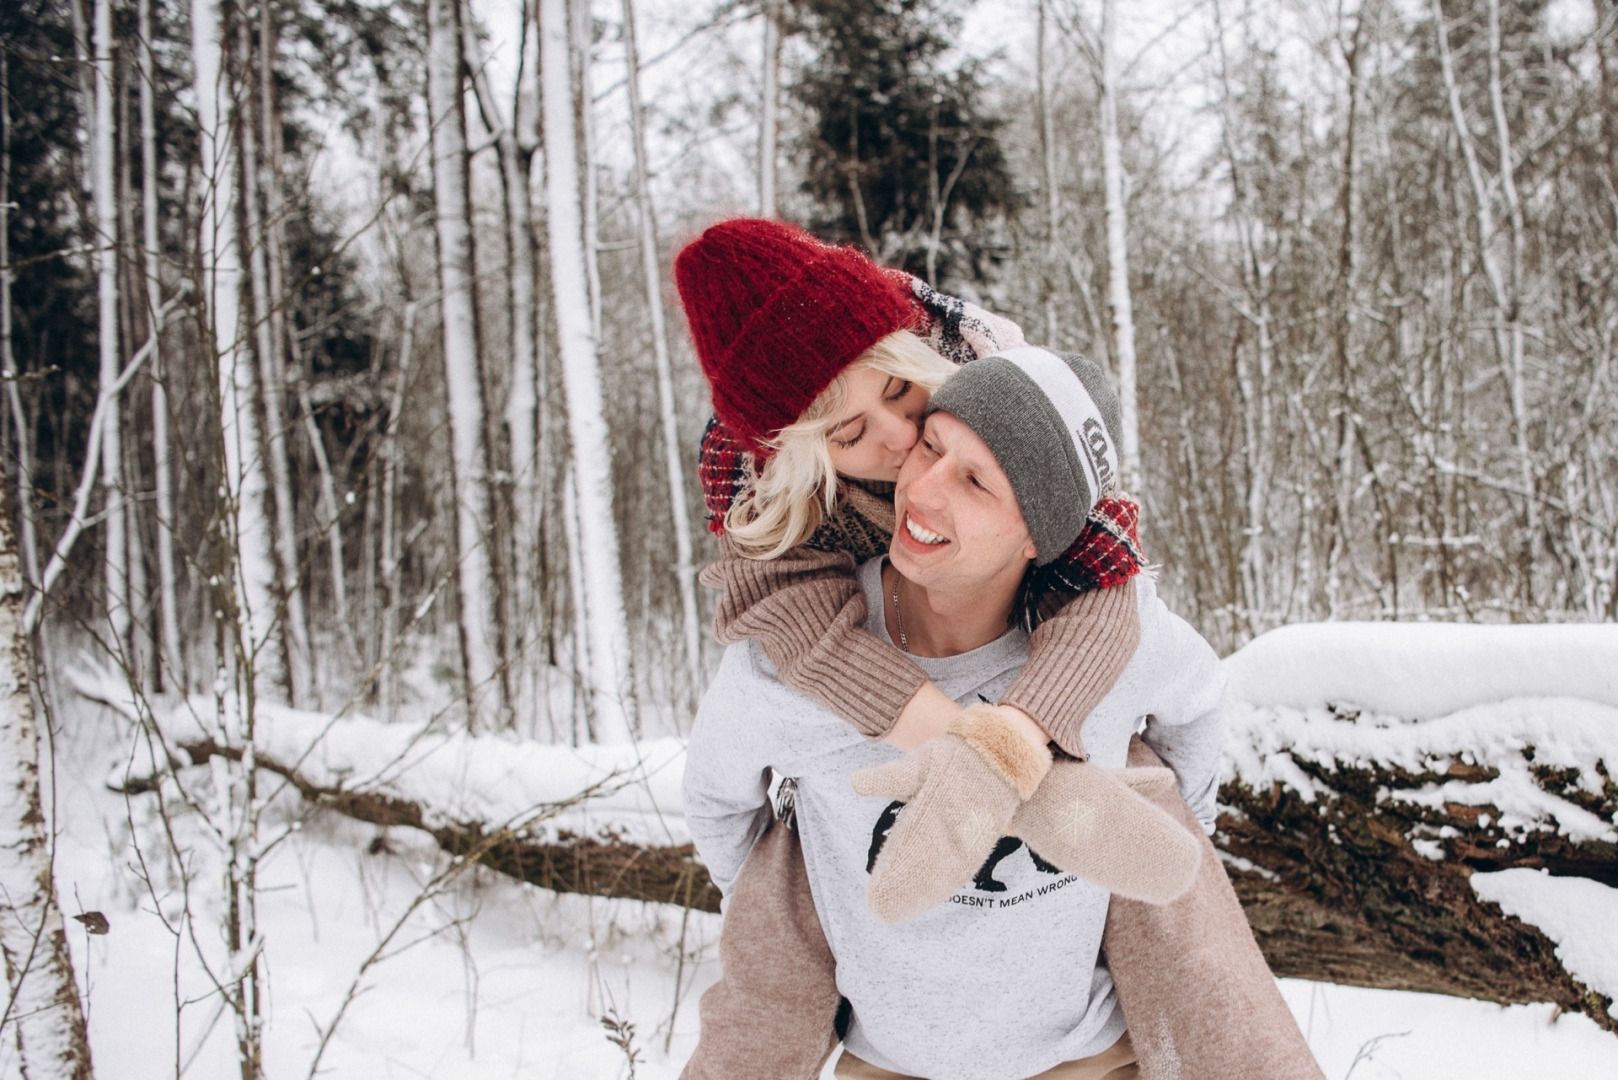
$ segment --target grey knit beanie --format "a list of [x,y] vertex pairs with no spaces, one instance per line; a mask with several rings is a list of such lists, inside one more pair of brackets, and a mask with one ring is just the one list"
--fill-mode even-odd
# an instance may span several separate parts
[[1119,472],[1120,405],[1102,370],[1083,357],[1027,346],[984,357],[958,368],[933,395],[925,412],[946,411],[963,421],[990,447],[1009,479],[1037,551],[1035,565],[1044,566],[1066,551],[1084,528],[1087,517],[1101,497],[1116,485]]

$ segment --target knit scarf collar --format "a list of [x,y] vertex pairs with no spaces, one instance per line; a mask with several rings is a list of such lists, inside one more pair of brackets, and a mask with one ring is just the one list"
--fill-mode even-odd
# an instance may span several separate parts
[[1031,569],[1024,577],[1012,615],[1015,622],[1030,631],[1078,593],[1117,586],[1148,568],[1140,543],[1138,531],[1140,504],[1116,493],[1100,500],[1088,515],[1084,529],[1063,555],[1044,566]]

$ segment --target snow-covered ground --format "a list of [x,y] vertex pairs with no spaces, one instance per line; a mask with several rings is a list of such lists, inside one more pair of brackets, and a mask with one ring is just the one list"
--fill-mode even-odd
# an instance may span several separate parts
[[[323,1031],[353,989],[353,999],[319,1061],[320,1075],[343,1077],[518,1077],[616,1080],[631,1075],[630,1062],[601,1024],[607,1014],[633,1025],[634,1075],[647,1080],[674,1078],[695,1042],[697,997],[716,975],[717,917],[668,907],[554,894],[473,870],[411,912],[422,885],[447,864],[423,836],[321,815],[274,846],[262,865],[260,911],[268,976],[267,1072],[272,1077],[307,1077]],[[126,799],[106,789],[105,778],[122,769],[128,722],[112,710],[70,698],[62,716],[57,802],[62,828],[57,868],[64,909],[106,913],[112,932],[92,937],[68,924],[87,1006],[97,1070],[103,1080],[174,1077],[177,1056],[195,1077],[234,1076],[233,1033],[196,955],[220,957],[215,859],[194,820],[175,823],[192,872],[195,948],[166,929],[138,868],[145,857],[168,919],[178,909],[177,873],[163,866],[151,795]],[[1353,756],[1360,726],[1396,733],[1414,758],[1497,748],[1502,761],[1524,739],[1577,765],[1595,756],[1618,761],[1618,702],[1602,696],[1601,672],[1618,670],[1618,627],[1584,641],[1576,699],[1530,696],[1568,691],[1568,680],[1511,683],[1510,701],[1476,698],[1481,668],[1498,669],[1502,657],[1533,671],[1535,641],[1442,640],[1451,627],[1405,637],[1347,626],[1333,643],[1301,634],[1297,650],[1266,643],[1227,662],[1248,699],[1233,728],[1232,768],[1258,768],[1259,719],[1318,752]],[[1282,988],[1330,1080],[1556,1077],[1574,1080],[1618,1077],[1618,1040],[1580,1015],[1555,1016],[1550,1006],[1518,1006],[1283,980]],[[516,802],[553,799],[617,767],[605,759],[551,760],[553,749],[505,747],[495,769],[467,739],[393,746],[401,732],[355,723],[309,763],[350,777],[373,761],[415,757],[417,769],[403,771],[444,799],[458,775],[465,808],[498,815]],[[1594,986],[1618,969],[1618,891],[1592,882],[1507,871],[1473,878],[1480,894],[1541,927],[1562,946],[1564,963]],[[678,748],[661,742],[627,752],[650,779],[639,795],[621,792],[609,816],[678,833]],[[1421,681],[1420,708],[1343,723],[1346,708],[1398,704],[1384,647],[1421,658],[1402,679]],[[278,713],[271,737],[296,746],[321,717]],[[1560,821],[1561,807],[1524,803],[1523,827]],[[401,919],[404,928],[362,976],[359,970]],[[1307,674],[1323,655],[1338,661],[1328,677]],[[1614,824],[1566,817],[1593,834]],[[1543,647],[1561,655],[1569,641],[1546,636]],[[270,814],[271,835],[290,818]]]
[[[694,912],[686,925],[680,1008],[673,1009],[683,913],[675,908],[561,895],[513,884],[492,874],[470,881],[415,917],[409,947],[375,967],[322,1062],[324,1075],[348,1078],[535,1078],[539,1080],[618,1080],[629,1075],[624,1054],[609,1042],[598,1018],[611,1009],[635,1025],[634,1045],[644,1057],[635,1075],[646,1080],[673,1080],[696,1039],[696,999],[716,975],[717,917]],[[317,1034],[344,996],[355,971],[437,862],[432,850],[404,834],[389,838],[396,854],[363,853],[375,831],[329,817],[291,841],[268,862],[263,903],[272,987],[267,1068],[272,1077],[306,1076]],[[1531,1074],[1578,1080],[1618,1077],[1618,1040],[1579,1015],[1553,1016],[1551,1006],[1501,1006],[1475,1001],[1283,980],[1283,990],[1330,1080],[1416,1079],[1514,1080]],[[70,796],[61,858],[63,893],[109,915],[113,931],[102,938],[73,933],[76,965],[86,981],[97,1073],[105,1080],[144,1080],[175,1075],[174,941],[138,894],[132,873],[109,873],[109,847],[120,842],[122,799],[86,788]],[[228,1018],[204,1038],[217,1001],[205,1000],[186,1007],[181,1039],[190,1077],[223,1077],[235,1074]]]
[[[324,1029],[354,986],[355,996],[320,1062],[321,1075],[341,1077],[479,1077],[608,1078],[628,1075],[625,1055],[608,1041],[599,1019],[610,1012],[635,1025],[633,1045],[647,1060],[635,1075],[653,1080],[675,1076],[695,1041],[696,996],[716,974],[717,917],[662,906],[549,893],[473,868],[435,899],[409,910],[427,882],[448,864],[429,839],[409,829],[383,830],[324,813],[276,845],[260,867],[260,913],[269,978],[266,1070],[270,1077],[306,1077]],[[58,797],[63,829],[56,863],[65,912],[100,910],[112,924],[105,936],[89,936],[69,922],[75,962],[87,1005],[97,1073],[104,1080],[174,1077],[177,1055],[189,1077],[235,1076],[232,1026],[191,947],[168,930],[138,871],[142,857],[152,868],[165,916],[173,922],[180,902],[172,873],[164,868],[149,794],[125,799],[103,781],[122,772],[119,747],[128,743],[125,721],[111,710],[81,703],[65,719]],[[175,831],[194,862],[191,886],[201,953],[219,957],[215,861],[194,820],[179,818]],[[389,931],[402,920],[404,928],[355,986],[356,975]],[[491,793],[506,777],[473,771],[466,778]],[[268,833],[280,832],[286,820],[272,811]]]

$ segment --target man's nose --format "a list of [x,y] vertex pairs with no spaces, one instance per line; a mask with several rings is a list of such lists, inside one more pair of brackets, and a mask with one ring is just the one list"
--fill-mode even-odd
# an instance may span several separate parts
[[910,503],[925,507],[938,507],[943,501],[947,486],[947,469],[945,463],[941,458],[932,462],[922,471],[911,479],[907,487],[907,499]]

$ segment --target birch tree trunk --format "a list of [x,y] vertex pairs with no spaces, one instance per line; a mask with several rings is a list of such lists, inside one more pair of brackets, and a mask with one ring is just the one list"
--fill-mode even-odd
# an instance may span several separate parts
[[576,485],[584,595],[575,597],[575,603],[587,611],[589,668],[597,739],[604,743],[630,740],[635,729],[635,699],[612,494],[610,445],[604,416],[600,368],[587,279],[569,42],[570,24],[567,0],[541,0],[540,13],[549,244],[560,354]]
[[1501,317],[1505,325],[1503,343],[1499,331],[1496,336],[1506,383],[1520,483],[1525,503],[1526,530],[1522,541],[1522,600],[1530,608],[1535,602],[1533,571],[1540,551],[1539,493],[1527,431],[1529,420],[1525,389],[1525,329],[1523,321],[1523,262],[1525,239],[1525,226],[1515,181],[1514,149],[1504,103],[1499,0],[1488,0],[1487,7],[1489,96],[1494,124],[1500,189],[1505,206],[1509,233],[1509,261]]
[[1117,370],[1123,432],[1120,448],[1122,483],[1138,499],[1145,495],[1140,453],[1135,335],[1129,281],[1125,190],[1117,112],[1120,71],[1116,53],[1116,0],[1102,0],[1100,29],[1101,95],[1101,127],[1109,281],[1109,302],[1113,333],[1113,352]]
[[1272,460],[1273,411],[1270,391],[1274,349],[1273,340],[1272,279],[1274,259],[1248,170],[1238,143],[1237,119],[1223,42],[1223,25],[1217,3],[1213,9],[1217,27],[1222,119],[1221,141],[1230,172],[1234,198],[1231,209],[1239,255],[1240,275],[1245,299],[1233,293],[1227,297],[1238,316],[1253,328],[1258,372],[1256,380],[1248,350],[1238,344],[1233,351],[1237,390],[1242,402],[1243,455],[1246,467],[1245,518],[1238,571],[1237,615],[1248,637],[1267,628],[1265,616],[1269,599],[1266,550],[1267,514]]
[[[302,591],[285,412],[285,387],[271,330],[272,318],[265,230],[261,202],[260,164],[255,126],[246,120],[239,125],[242,162],[242,189],[248,235],[249,271],[255,346],[265,423],[264,444],[268,451],[275,517],[273,549],[278,576],[291,700],[293,706],[315,704],[312,649]],[[253,54],[249,27],[245,17],[237,21],[238,63],[245,77],[252,69]]]
[[91,194],[88,184],[93,168],[90,161],[92,130],[96,108],[93,81],[94,62],[91,29],[86,17],[86,0],[69,0],[76,62],[73,66],[78,92],[81,119],[80,144],[86,155],[85,171],[80,178],[87,196]]
[[356,664],[361,663],[359,648],[354,634],[347,596],[345,562],[340,519],[341,514],[334,477],[320,428],[314,417],[314,409],[306,383],[300,372],[296,382],[300,415],[316,466],[320,488],[320,520],[317,527],[326,534],[334,613],[340,637],[348,647],[350,658]]
[[[511,123],[506,120],[487,78],[470,25],[463,27],[467,60],[480,113],[493,137],[500,166],[508,259],[506,278],[511,328],[511,361],[505,416],[513,479],[511,499],[512,608],[508,638],[512,645],[508,658],[515,669],[514,697],[518,714],[529,717],[537,705],[537,625],[540,612],[536,601],[537,543],[540,524],[535,428],[538,402],[537,361],[536,256],[529,188],[530,163],[538,139],[521,140],[516,124],[520,119],[533,127],[535,109],[524,109],[521,72]],[[519,54],[527,70],[529,33],[528,19],[523,19]]]
[[399,364],[382,444],[383,476],[381,571],[386,583],[387,601],[381,616],[379,659],[377,676],[379,711],[384,718],[392,719],[394,671],[393,655],[399,612],[401,580],[397,514],[396,510],[399,467],[399,431],[413,351],[418,304],[408,300],[404,309]]
[[[590,649],[591,635],[591,622],[586,603],[587,591],[583,557],[584,545],[580,525],[577,478],[573,462],[569,459],[563,469],[561,514],[568,553],[568,590],[572,600],[573,634],[574,720],[571,738],[574,745],[579,745],[578,716],[592,719],[594,711],[593,681]],[[585,734],[588,740],[589,732],[587,727]]]
[[444,358],[452,448],[460,611],[459,621],[469,727],[476,732],[496,725],[504,700],[504,678],[498,654],[499,635],[491,617],[495,609],[490,553],[489,449],[486,441],[484,387],[479,344],[468,183],[469,166],[462,95],[462,47],[457,0],[429,0],[426,9],[428,43],[427,79]]
[[226,524],[233,589],[253,667],[251,675],[255,695],[273,700],[286,697],[287,679],[282,642],[277,630],[267,521],[264,512],[267,494],[255,406],[254,371],[242,348],[240,297],[242,274],[236,237],[236,159],[231,137],[232,94],[223,69],[224,52],[217,0],[191,0],[192,38],[200,144],[201,197],[199,251],[208,326],[202,340],[211,346],[221,406],[224,497],[229,511]]
[[179,630],[177,592],[178,588],[173,539],[175,521],[170,459],[169,415],[160,334],[161,285],[159,276],[158,179],[155,97],[156,66],[152,46],[154,32],[150,0],[138,0],[140,113],[141,119],[143,262],[147,307],[147,321],[150,328],[152,439],[154,459],[154,490],[157,518],[157,547],[160,635],[159,669],[164,687],[188,691]]
[[[650,318],[667,476],[676,548],[675,572],[683,619],[685,649],[693,706],[702,686],[701,629],[696,596],[693,545],[664,308],[657,241],[657,222],[649,188],[644,116],[639,85],[640,71],[634,19],[634,0],[623,0],[624,36],[628,69],[627,78],[636,169],[636,200],[639,219],[642,268]],[[768,190],[773,201],[773,163]],[[765,17],[773,21],[773,10]],[[772,137],[769,152],[774,153]]]
[[8,991],[0,1028],[5,1034],[8,1058],[14,1053],[22,1075],[31,1080],[90,1080],[92,1069],[87,1033],[61,914],[56,902],[49,820],[42,807],[38,763],[38,733],[30,687],[29,645],[23,621],[24,586],[12,536],[9,500],[3,495],[4,465],[0,459],[0,652],[0,820],[5,834],[0,846],[0,949],[4,955]]
[[[349,611],[340,514],[334,478],[308,395],[296,333],[288,333],[287,248],[285,240],[285,202],[283,193],[282,128],[274,89],[278,39],[270,2],[259,3],[258,109],[263,150],[258,182],[265,216],[263,231],[269,316],[270,366],[274,384],[284,390],[289,381],[297,388],[300,417],[315,460],[320,487],[322,530],[326,534],[329,572],[338,629],[354,663],[361,664]],[[287,364],[292,359],[290,380]]]
[[7,398],[15,433],[18,469],[17,492],[23,563],[27,583],[36,589],[40,581],[37,522],[34,509],[31,429],[23,407],[13,347],[13,319],[9,239],[10,221],[11,131],[9,76],[9,54],[0,49],[0,369],[6,381]]
[[602,336],[602,288],[599,265],[599,190],[595,156],[592,71],[593,57],[593,20],[590,0],[566,0],[572,36],[573,87],[578,161],[581,167],[582,239],[592,328],[597,350]]
[[[1240,570],[1242,618],[1249,636],[1269,629],[1270,594],[1267,569],[1266,540],[1273,437],[1272,378],[1274,348],[1271,333],[1273,321],[1271,298],[1273,265],[1263,256],[1255,232],[1261,229],[1250,210],[1237,209],[1237,230],[1241,241],[1244,283],[1250,300],[1239,311],[1254,328],[1257,378],[1245,349],[1236,348],[1237,383],[1243,406],[1243,446],[1247,469],[1247,484]],[[1232,173],[1239,176],[1240,166],[1232,156]],[[1239,191],[1238,201],[1246,199]]]
[[520,698],[529,733],[538,733],[541,714],[548,710],[546,671],[550,632],[545,594],[544,535],[546,513],[545,456],[541,449],[541,403],[543,335],[545,322],[534,209],[536,180],[532,163],[541,145],[538,26],[531,0],[525,0],[519,54],[521,66],[513,105],[519,188],[512,194],[524,219],[513,226],[514,239],[520,234],[527,280],[513,306],[513,317],[528,340],[523,356],[514,355],[505,413],[514,481],[512,485],[514,594],[519,603],[516,624],[521,649]]
[[1353,464],[1357,433],[1353,420],[1354,402],[1351,352],[1356,324],[1355,301],[1358,285],[1357,239],[1359,203],[1357,140],[1361,108],[1360,47],[1367,14],[1363,6],[1357,16],[1355,35],[1345,55],[1349,91],[1346,114],[1342,184],[1339,199],[1342,222],[1339,240],[1335,356],[1337,388],[1337,425],[1332,546],[1328,558],[1328,594],[1333,615],[1339,609],[1341,559],[1348,556],[1351,498],[1355,483]]
[[1494,341],[1497,360],[1507,391],[1512,439],[1516,453],[1523,504],[1523,552],[1520,591],[1525,607],[1533,604],[1532,568],[1540,530],[1538,498],[1530,446],[1527,441],[1524,384],[1524,329],[1521,319],[1520,271],[1523,237],[1522,217],[1515,186],[1510,133],[1505,117],[1501,81],[1498,0],[1489,0],[1487,41],[1490,97],[1499,154],[1499,185],[1506,203],[1511,231],[1511,262],[1507,272],[1502,271],[1494,249],[1498,233],[1492,202],[1492,185],[1484,174],[1461,100],[1441,0],[1432,0],[1439,56],[1452,123],[1462,153],[1475,204],[1474,221],[1479,257],[1496,309]]
[[[117,259],[118,220],[114,168],[112,17],[110,0],[96,0],[93,13],[94,83],[94,115],[91,125],[91,185],[95,212],[95,255],[98,283],[98,343],[100,384],[109,385],[117,380],[120,370]],[[121,410],[116,401],[102,417],[101,481],[104,497],[104,523],[103,580],[106,615],[111,625],[111,638],[120,662],[128,656],[131,643],[125,507],[123,496]]]
[[[766,218],[775,218],[778,212],[777,177],[777,160],[779,79],[781,54],[780,13],[780,0],[764,0],[763,13],[764,20],[759,165],[760,215]],[[631,59],[630,80],[638,80],[638,61]],[[637,137],[643,139],[641,120],[636,118]],[[626,24],[630,19],[629,8],[632,0],[625,0]],[[631,39],[629,46],[633,58],[635,46]],[[633,31],[631,27],[625,33],[632,39]],[[642,152],[642,171],[645,166]]]
[[1037,13],[1036,56],[1037,103],[1040,144],[1045,186],[1046,236],[1045,267],[1043,277],[1046,343],[1053,348],[1057,348],[1059,324],[1055,295],[1060,263],[1057,231],[1060,208],[1051,81],[1047,65],[1046,29],[1048,16],[1048,0],[1039,0]]
[[[117,164],[116,190],[117,196],[120,338],[120,362],[128,362],[140,337],[140,285],[144,277],[139,258],[140,247],[135,218],[137,199],[133,180],[138,128],[131,111],[133,87],[137,79],[136,62],[130,49],[126,48],[114,67],[117,98],[115,157]],[[154,631],[153,595],[147,580],[142,502],[148,487],[142,476],[139,434],[134,430],[137,420],[132,411],[127,425],[121,425],[122,461],[121,489],[124,494],[126,593],[131,622],[129,665],[148,689],[156,684],[158,652]]]
[[237,233],[238,162],[231,135],[239,86],[229,85],[224,68],[226,48],[217,0],[192,0],[191,15],[203,182],[201,255],[221,404],[224,535],[215,538],[215,581],[211,605],[217,614],[214,692],[220,742],[238,751],[240,761],[216,763],[206,811],[219,839],[222,858],[222,934],[228,955],[222,996],[232,1015],[241,1080],[257,1080],[262,1074],[262,974],[256,906],[259,801],[256,786],[255,703],[288,695],[286,630],[279,628],[273,594],[275,578],[265,509],[268,495],[262,464],[264,449],[255,411],[254,367],[244,348],[240,303],[243,283]]

